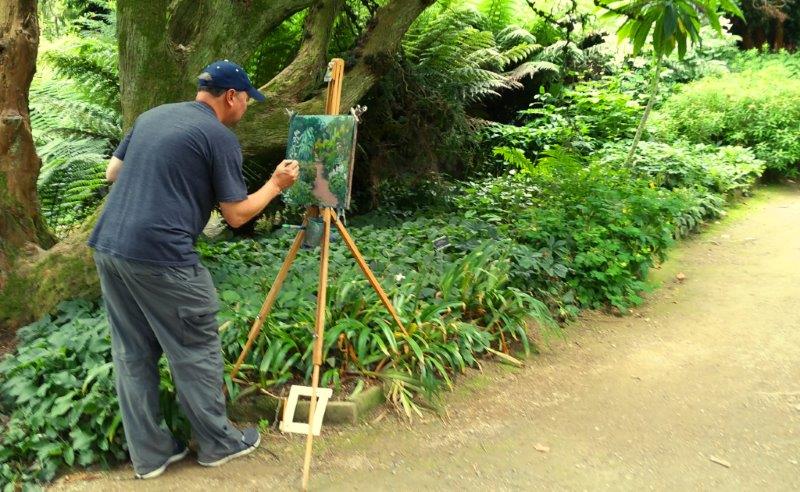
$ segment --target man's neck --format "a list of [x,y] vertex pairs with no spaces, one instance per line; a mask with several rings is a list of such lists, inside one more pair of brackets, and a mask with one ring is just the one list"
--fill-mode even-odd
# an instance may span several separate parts
[[194,101],[202,103],[211,108],[215,115],[218,120],[223,121],[221,116],[222,112],[218,106],[219,101],[218,101],[207,93],[203,92],[198,92]]

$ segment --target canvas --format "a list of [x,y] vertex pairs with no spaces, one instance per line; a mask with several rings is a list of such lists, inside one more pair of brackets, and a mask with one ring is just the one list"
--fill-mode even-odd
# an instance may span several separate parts
[[356,137],[356,119],[350,115],[294,115],[290,122],[286,158],[299,161],[300,173],[297,182],[284,193],[284,200],[288,205],[297,207],[315,205],[345,209],[349,208]]

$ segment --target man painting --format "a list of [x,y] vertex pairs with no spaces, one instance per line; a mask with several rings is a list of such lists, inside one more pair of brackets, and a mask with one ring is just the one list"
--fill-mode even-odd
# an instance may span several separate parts
[[102,214],[90,238],[110,324],[116,384],[127,442],[137,478],[153,478],[163,473],[167,466],[187,456],[186,444],[176,441],[167,428],[160,410],[158,361],[162,353],[166,354],[176,386],[179,402],[190,423],[198,448],[198,463],[214,467],[253,451],[261,442],[257,429],[237,430],[228,419],[221,389],[223,365],[216,319],[219,301],[209,272],[200,262],[194,244],[217,204],[228,224],[236,228],[249,220],[298,178],[297,161],[282,161],[268,181],[257,191],[248,195],[242,173],[242,152],[236,135],[229,129],[243,117],[250,98],[263,102],[264,96],[252,86],[243,68],[223,59],[206,66],[198,80],[198,91],[194,101],[162,105],[141,114],[115,151],[107,169],[107,179],[114,183]]

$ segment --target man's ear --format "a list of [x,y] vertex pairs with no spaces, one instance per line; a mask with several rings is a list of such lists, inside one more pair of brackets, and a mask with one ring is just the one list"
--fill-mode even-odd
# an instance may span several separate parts
[[228,89],[225,93],[225,98],[226,102],[230,105],[233,105],[236,97],[237,93],[235,89]]

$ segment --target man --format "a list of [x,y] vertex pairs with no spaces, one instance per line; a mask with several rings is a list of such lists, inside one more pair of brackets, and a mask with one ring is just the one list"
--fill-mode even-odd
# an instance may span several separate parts
[[176,386],[179,402],[189,420],[198,446],[198,463],[213,467],[253,451],[261,441],[257,429],[237,430],[227,418],[222,386],[223,367],[216,317],[220,305],[208,270],[200,264],[193,244],[209,219],[213,207],[218,204],[224,219],[234,228],[246,223],[298,178],[297,161],[281,161],[270,179],[255,193],[248,195],[242,173],[242,152],[236,136],[228,127],[238,122],[246,111],[250,97],[260,102],[266,98],[252,86],[243,68],[226,60],[209,64],[199,77],[195,101],[162,105],[141,114],[113,154],[107,170],[107,179],[114,183],[103,212],[89,240],[94,255],[109,319],[117,391],[129,450],[137,478],[153,478],[163,473],[167,466],[187,456],[186,444],[178,442],[166,427],[159,405],[158,359],[165,352]]

